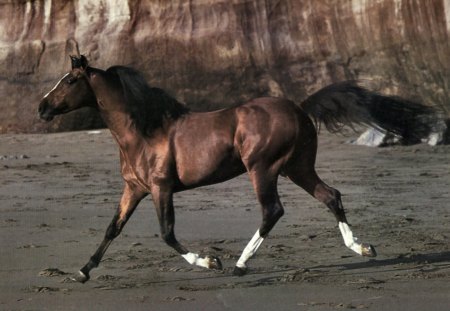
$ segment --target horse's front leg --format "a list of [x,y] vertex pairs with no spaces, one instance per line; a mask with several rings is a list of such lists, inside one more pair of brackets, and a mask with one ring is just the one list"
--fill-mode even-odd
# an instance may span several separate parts
[[104,238],[97,250],[86,265],[80,270],[78,275],[74,279],[82,283],[87,282],[90,278],[89,274],[92,269],[97,267],[110,244],[120,233],[128,220],[141,200],[147,195],[146,193],[136,189],[135,187],[127,183],[125,186],[120,203],[111,223],[108,227]]
[[217,257],[207,256],[204,258],[200,257],[198,254],[190,252],[182,245],[178,241],[175,236],[174,229],[175,219],[173,201],[173,193],[171,189],[166,189],[168,187],[154,186],[152,190],[152,195],[159,221],[162,239],[171,247],[177,251],[187,261],[191,264],[210,269],[222,269],[222,265],[220,261]]

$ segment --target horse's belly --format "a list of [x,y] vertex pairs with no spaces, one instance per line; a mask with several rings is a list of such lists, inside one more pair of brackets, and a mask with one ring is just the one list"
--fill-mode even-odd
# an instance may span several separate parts
[[179,167],[178,172],[179,178],[183,188],[187,189],[212,184],[219,183],[233,178],[240,175],[246,171],[245,167],[240,159],[234,158],[225,158],[214,163],[205,159],[207,163],[203,163],[203,165],[189,166],[183,168]]

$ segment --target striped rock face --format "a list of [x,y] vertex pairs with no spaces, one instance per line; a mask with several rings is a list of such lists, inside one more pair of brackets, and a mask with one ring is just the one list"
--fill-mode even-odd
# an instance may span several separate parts
[[0,13],[0,89],[3,99],[0,103],[0,132],[38,132],[88,128],[101,125],[98,116],[91,110],[77,111],[49,124],[39,123],[30,104],[38,102],[68,69],[67,58],[78,47],[80,52],[87,56],[92,65],[103,69],[112,64],[131,65],[145,72],[151,84],[168,90],[175,96],[197,110],[222,108],[249,98],[265,95],[288,97],[300,101],[313,92],[332,82],[348,79],[370,79],[376,82],[380,92],[406,97],[419,98],[424,102],[437,104],[449,112],[450,95],[446,81],[450,81],[450,47],[447,43],[450,30],[450,2],[444,0],[428,1],[385,0],[379,1],[342,0],[306,1],[289,0],[278,3],[242,0],[176,1],[97,1],[91,0],[69,1],[42,0],[38,1],[2,1]]

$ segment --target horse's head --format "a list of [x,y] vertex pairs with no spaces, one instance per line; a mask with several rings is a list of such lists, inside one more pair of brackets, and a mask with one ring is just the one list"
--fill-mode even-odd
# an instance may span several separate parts
[[62,114],[87,106],[95,106],[96,102],[95,94],[93,92],[89,84],[87,72],[88,70],[88,63],[85,56],[81,55],[82,56],[71,56],[72,70],[61,78],[57,84],[45,95],[40,103],[38,111],[40,118],[50,122],[56,115]]

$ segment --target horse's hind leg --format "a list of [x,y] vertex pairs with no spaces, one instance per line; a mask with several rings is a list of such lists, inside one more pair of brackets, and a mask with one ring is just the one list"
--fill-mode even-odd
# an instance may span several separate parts
[[357,238],[353,234],[348,224],[341,199],[341,195],[339,191],[325,184],[317,175],[314,169],[309,168],[307,169],[298,170],[293,173],[291,172],[287,174],[292,181],[304,189],[314,197],[326,205],[332,212],[335,216],[338,222],[339,228],[343,237],[346,246],[355,252],[361,255],[371,257],[375,257],[376,255],[375,249],[369,244],[363,243],[359,243]]
[[254,255],[264,239],[284,213],[284,210],[279,198],[277,190],[277,176],[270,176],[267,170],[249,171],[251,180],[259,202],[261,203],[263,217],[261,226],[260,227],[245,248],[236,264],[234,271],[234,275],[240,276],[246,274],[246,262]]

